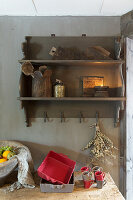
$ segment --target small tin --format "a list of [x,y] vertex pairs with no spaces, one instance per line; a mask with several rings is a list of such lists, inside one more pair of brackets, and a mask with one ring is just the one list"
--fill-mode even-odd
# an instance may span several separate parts
[[63,184],[59,185],[57,184],[53,184],[49,182],[44,179],[41,179],[40,186],[40,188],[41,192],[54,193],[72,193],[74,188],[74,172],[71,177],[70,182],[67,184]]
[[54,87],[54,97],[60,98],[65,96],[65,87],[62,81],[61,81],[57,79],[56,78],[56,83]]

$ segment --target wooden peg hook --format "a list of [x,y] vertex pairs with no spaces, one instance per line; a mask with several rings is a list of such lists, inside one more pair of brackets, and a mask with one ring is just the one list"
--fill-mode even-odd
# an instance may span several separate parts
[[47,112],[44,112],[44,123],[46,123],[48,119],[48,117]]
[[80,115],[79,122],[82,123],[83,115],[81,111],[80,110]]
[[97,111],[96,113],[96,124],[98,124],[99,117],[99,113]]
[[64,122],[65,122],[64,112],[62,112],[60,113],[61,123]]

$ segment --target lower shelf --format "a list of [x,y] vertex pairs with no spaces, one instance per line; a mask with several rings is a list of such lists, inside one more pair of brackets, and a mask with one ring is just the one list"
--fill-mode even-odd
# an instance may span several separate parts
[[85,120],[83,119],[86,118],[95,118],[97,112],[99,113],[99,117],[102,118],[114,118],[115,127],[120,121],[120,114],[119,114],[121,110],[124,111],[125,104],[126,100],[126,97],[105,97],[107,98],[101,97],[66,97],[62,98],[48,97],[19,97],[16,99],[20,100],[22,107],[25,111],[26,118],[26,122],[27,126],[30,126],[31,122],[30,124],[31,119],[40,118],[44,118],[44,122],[49,121],[49,118],[60,118],[61,122],[65,122],[65,118],[79,118],[80,123]]
[[18,97],[17,99],[21,101],[126,101],[126,97],[65,97],[61,98],[49,97]]

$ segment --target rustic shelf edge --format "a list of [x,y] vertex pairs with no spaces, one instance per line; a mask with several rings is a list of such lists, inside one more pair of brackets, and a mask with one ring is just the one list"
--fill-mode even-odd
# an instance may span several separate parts
[[87,97],[89,98],[85,97],[67,97],[63,98],[47,97],[18,97],[17,100],[24,101],[41,101],[39,100],[44,101],[126,101],[126,97],[111,97],[105,98],[99,97],[101,98],[95,97],[96,98],[92,97]]
[[84,63],[89,64],[93,63],[96,64],[103,64],[101,63],[106,64],[122,64],[126,61],[122,60],[18,60],[20,64],[24,63],[25,62],[30,62],[34,64],[34,63],[37,64],[80,64]]

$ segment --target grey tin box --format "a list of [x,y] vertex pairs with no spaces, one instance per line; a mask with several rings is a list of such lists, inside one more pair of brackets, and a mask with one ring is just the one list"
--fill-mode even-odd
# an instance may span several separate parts
[[41,192],[54,193],[72,193],[72,192],[74,188],[74,173],[73,173],[70,180],[69,184],[58,185],[54,184],[51,183],[43,179],[41,179],[40,184],[40,188]]

